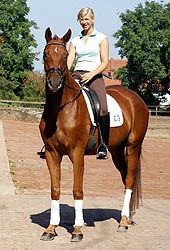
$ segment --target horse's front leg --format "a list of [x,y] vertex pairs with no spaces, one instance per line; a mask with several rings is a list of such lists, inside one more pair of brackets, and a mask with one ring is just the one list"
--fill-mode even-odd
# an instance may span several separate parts
[[47,229],[45,230],[40,239],[45,241],[49,241],[53,240],[56,235],[57,235],[55,231],[56,227],[59,225],[60,221],[60,211],[59,206],[60,206],[59,202],[60,196],[60,183],[61,175],[60,164],[62,159],[61,155],[57,152],[49,151],[46,149],[45,151],[46,159],[50,175],[51,179],[51,212],[50,223]]
[[83,184],[84,166],[84,153],[76,152],[75,152],[72,159],[71,159],[73,162],[74,174],[74,178],[73,195],[75,203],[75,225],[74,232],[73,230],[71,241],[81,241],[83,238],[83,234],[81,230],[81,226],[82,227],[84,223],[83,214]]

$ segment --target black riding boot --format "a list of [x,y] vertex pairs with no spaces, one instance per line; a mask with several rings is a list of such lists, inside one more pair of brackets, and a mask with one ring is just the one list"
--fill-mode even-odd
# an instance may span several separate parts
[[100,128],[103,141],[104,142],[100,141],[100,144],[97,150],[97,158],[100,159],[106,159],[108,158],[107,153],[108,155],[108,148],[107,148],[109,143],[109,139],[110,123],[110,117],[109,112],[108,114],[104,116],[100,116],[99,119]]

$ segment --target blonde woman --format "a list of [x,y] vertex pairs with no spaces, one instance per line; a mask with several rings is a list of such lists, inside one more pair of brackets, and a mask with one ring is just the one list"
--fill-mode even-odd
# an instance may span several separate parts
[[107,107],[106,93],[105,86],[103,78],[102,73],[107,67],[108,63],[109,51],[108,39],[104,34],[97,31],[94,27],[94,23],[95,19],[93,10],[90,8],[84,8],[79,11],[77,18],[82,28],[81,35],[74,37],[70,44],[69,53],[67,62],[69,70],[71,68],[76,58],[76,65],[74,71],[72,75],[75,78],[80,80],[81,84],[86,85],[90,88],[94,89],[97,93],[100,101],[101,106],[101,110],[99,119],[102,136],[104,143],[100,144],[97,151],[97,158],[106,159],[108,152],[109,130],[110,122]]

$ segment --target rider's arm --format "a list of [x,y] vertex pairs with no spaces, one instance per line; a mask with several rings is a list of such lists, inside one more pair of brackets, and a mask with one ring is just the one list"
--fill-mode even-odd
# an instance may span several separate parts
[[109,59],[109,46],[108,39],[106,38],[101,42],[100,46],[100,50],[101,62],[102,66],[100,67],[102,67],[101,72],[102,72],[108,67]]
[[107,38],[104,38],[100,44],[100,50],[101,64],[93,71],[94,75],[101,73],[107,68],[109,60],[109,46]]
[[68,69],[70,70],[74,62],[76,55],[76,50],[72,43],[70,43],[68,55],[67,60]]

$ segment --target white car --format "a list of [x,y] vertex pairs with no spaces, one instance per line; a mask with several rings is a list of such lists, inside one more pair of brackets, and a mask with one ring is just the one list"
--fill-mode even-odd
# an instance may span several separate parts
[[160,101],[160,105],[170,105],[170,96],[167,92],[166,94],[159,97],[158,98]]
[[158,104],[160,104],[160,108],[164,110],[170,110],[170,107],[167,106],[170,106],[170,94],[167,93],[163,95],[158,95],[158,99],[160,103]]

